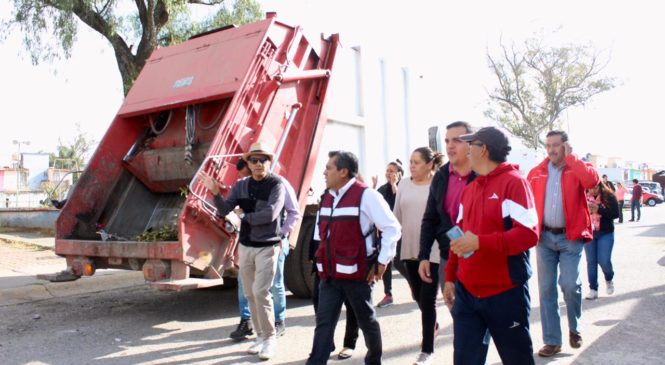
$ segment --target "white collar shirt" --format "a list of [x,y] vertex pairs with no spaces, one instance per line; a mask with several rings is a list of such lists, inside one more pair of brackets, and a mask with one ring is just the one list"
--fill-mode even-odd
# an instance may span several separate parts
[[[387,265],[395,255],[397,243],[401,236],[401,226],[384,199],[376,190],[368,188],[363,193],[360,206],[360,225],[364,236],[368,233],[373,225],[381,232],[381,238],[378,262],[382,264]],[[354,177],[338,191],[328,190],[333,198],[333,209],[335,208],[343,196],[356,181]],[[367,255],[371,255],[374,251],[373,243],[371,235],[365,239],[367,251]],[[320,240],[318,225],[319,221],[319,217],[317,212],[317,223],[315,227],[314,240]]]

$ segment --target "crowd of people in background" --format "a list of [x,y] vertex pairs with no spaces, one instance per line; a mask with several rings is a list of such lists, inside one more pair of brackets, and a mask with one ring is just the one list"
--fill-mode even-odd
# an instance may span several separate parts
[[[321,197],[310,253],[315,280],[313,300],[316,323],[308,365],[325,364],[335,350],[334,333],[344,306],[346,314],[345,338],[337,357],[342,360],[352,357],[361,330],[366,346],[365,364],[381,364],[382,355],[381,330],[375,308],[386,308],[395,302],[392,288],[393,266],[404,276],[420,313],[420,348],[413,365],[431,364],[440,323],[437,313],[437,299],[439,291],[452,316],[454,364],[484,364],[490,344],[494,343],[504,364],[535,364],[530,325],[531,300],[528,285],[532,270],[530,252],[535,247],[543,345],[535,354],[545,358],[561,353],[563,344],[558,294],[561,289],[567,313],[569,346],[574,349],[582,347],[582,291],[581,258],[585,252],[589,290],[585,298],[592,301],[599,297],[598,266],[602,269],[607,296],[615,292],[612,259],[615,222],[623,223],[623,203],[627,190],[620,181],[615,185],[574,154],[566,132],[550,131],[546,137],[547,157],[524,176],[506,159],[511,149],[507,136],[494,126],[477,130],[462,120],[446,126],[445,156],[425,146],[413,149],[408,162],[408,177],[399,158],[387,164],[384,185],[374,176],[370,187],[359,176],[357,156],[347,151],[330,151],[324,173],[327,188]],[[240,324],[229,336],[238,341],[257,335],[247,351],[265,361],[275,355],[278,337],[285,333],[284,260],[290,248],[288,237],[299,217],[298,200],[288,181],[270,172],[273,155],[270,148],[256,142],[237,164],[239,180],[224,199],[216,182],[208,176],[202,177],[221,215],[235,214],[240,226],[239,243],[239,290]],[[641,187],[635,179],[632,191],[630,221],[640,220]],[[384,297],[375,305],[372,300],[372,290],[383,279]]]

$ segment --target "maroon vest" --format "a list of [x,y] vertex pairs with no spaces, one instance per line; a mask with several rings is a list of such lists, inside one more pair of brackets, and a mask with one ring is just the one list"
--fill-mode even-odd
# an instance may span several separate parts
[[319,225],[320,245],[315,255],[315,262],[321,279],[325,280],[330,277],[339,280],[365,280],[368,272],[367,252],[365,238],[360,225],[360,205],[363,192],[368,187],[355,181],[342,197],[335,208],[333,208],[333,197],[329,192],[325,194],[321,203],[319,213]]

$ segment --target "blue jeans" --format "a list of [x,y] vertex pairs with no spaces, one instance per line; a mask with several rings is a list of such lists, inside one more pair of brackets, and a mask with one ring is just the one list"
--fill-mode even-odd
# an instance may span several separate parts
[[[283,243],[283,247],[277,262],[277,265],[273,285],[270,290],[272,295],[275,317],[275,321],[278,322],[284,321],[285,317],[286,303],[284,280],[284,265],[285,259],[289,252],[289,245],[287,241]],[[241,319],[248,320],[252,318],[247,299],[244,294],[241,278],[238,275],[238,298],[240,314]]]
[[584,246],[587,263],[587,272],[590,289],[594,290],[598,290],[598,272],[597,267],[600,265],[606,281],[612,281],[614,274],[611,258],[612,251],[614,243],[614,232],[604,232],[596,231],[594,234],[594,240]]
[[635,201],[631,201],[631,221],[634,221],[635,219],[635,210],[637,210],[637,220],[639,221],[641,217],[641,205],[639,200]]
[[[567,240],[565,234],[555,234],[543,230],[539,243],[536,248],[537,256],[541,322],[543,331],[543,340],[545,344],[554,345],[562,345],[562,339],[558,298],[557,281],[561,287],[566,305],[569,331],[579,334],[580,330],[579,320],[581,316],[582,294],[582,285],[580,275],[580,264],[584,245],[582,240],[571,241]],[[560,266],[560,275],[557,273]]]
[[319,365],[326,364],[332,350],[335,328],[340,316],[343,303],[347,300],[352,308],[360,328],[363,332],[366,346],[368,350],[364,360],[366,365],[381,365],[382,347],[381,332],[372,301],[372,287],[366,281],[338,280],[331,280],[320,281],[319,290],[319,302],[316,314],[316,325],[312,349],[306,364],[311,365]]

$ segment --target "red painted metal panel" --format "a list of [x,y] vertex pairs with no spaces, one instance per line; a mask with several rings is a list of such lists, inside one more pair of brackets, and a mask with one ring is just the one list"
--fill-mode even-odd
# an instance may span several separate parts
[[182,246],[178,241],[170,242],[141,242],[111,241],[103,242],[99,241],[81,240],[69,240],[61,239],[57,241],[57,254],[64,256],[108,257],[125,258],[164,259],[182,260],[183,256]]
[[196,101],[207,100],[220,95],[228,95],[237,91],[246,73],[247,69],[261,44],[266,32],[274,21],[269,19],[263,21],[206,35],[174,46],[158,49],[152,54],[129,93],[119,113],[121,115],[132,115],[148,110],[163,109]]

